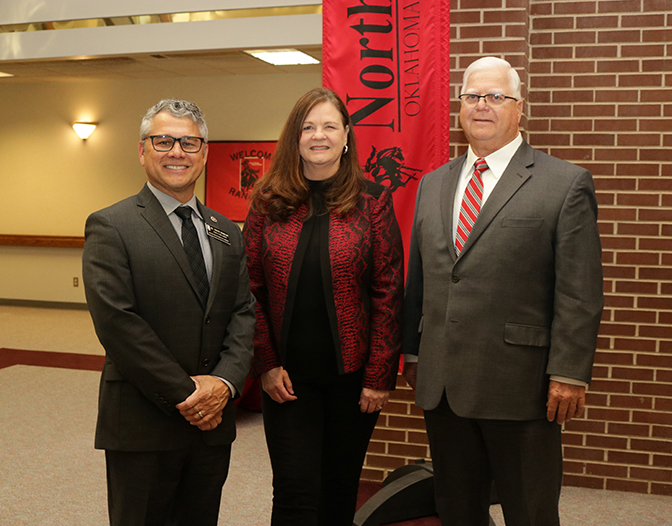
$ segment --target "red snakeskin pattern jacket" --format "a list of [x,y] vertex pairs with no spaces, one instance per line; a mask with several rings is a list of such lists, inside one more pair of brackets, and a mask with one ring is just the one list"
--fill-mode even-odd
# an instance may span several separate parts
[[[327,307],[331,315],[334,308],[338,334],[334,336],[336,350],[340,349],[339,369],[341,373],[351,373],[365,367],[363,387],[379,390],[392,390],[395,386],[401,342],[401,318],[403,291],[403,250],[400,232],[394,213],[391,193],[381,186],[370,183],[358,206],[344,216],[331,213],[329,220],[329,251],[333,305],[327,299]],[[246,245],[252,291],[257,300],[256,311],[255,351],[251,375],[257,376],[284,363],[283,327],[291,321],[285,314],[292,311],[289,282],[294,259],[303,225],[302,218],[308,208],[304,204],[285,222],[275,222],[250,209],[243,231]]]

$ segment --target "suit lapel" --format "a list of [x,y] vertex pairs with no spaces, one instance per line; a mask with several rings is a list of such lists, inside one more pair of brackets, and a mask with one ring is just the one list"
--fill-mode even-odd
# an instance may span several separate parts
[[448,244],[451,255],[453,259],[457,258],[453,236],[454,227],[453,222],[455,196],[463,163],[466,158],[466,153],[449,164],[447,177],[443,178],[441,189],[441,215],[444,227],[446,237],[449,241]]
[[138,205],[141,209],[141,214],[154,230],[170,251],[183,272],[189,283],[198,297],[198,289],[187,257],[181,242],[173,226],[161,205],[146,185],[138,195]]
[[533,150],[524,140],[520,147],[513,157],[482,208],[478,217],[461,253],[462,255],[471,247],[490,224],[506,204],[531,175],[529,168],[533,163]]

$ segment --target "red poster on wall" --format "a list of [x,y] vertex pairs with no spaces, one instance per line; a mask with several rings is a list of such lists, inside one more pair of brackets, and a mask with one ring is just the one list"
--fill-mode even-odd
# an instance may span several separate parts
[[208,143],[209,149],[205,178],[205,204],[234,221],[244,221],[249,208],[249,195],[255,182],[268,171],[277,142],[273,141],[213,141]]
[[390,188],[393,193],[396,214],[401,228],[405,247],[409,244],[417,185],[421,176],[449,161],[450,97],[449,0],[323,0],[323,84],[337,92],[346,103],[354,124],[361,164],[371,179]]

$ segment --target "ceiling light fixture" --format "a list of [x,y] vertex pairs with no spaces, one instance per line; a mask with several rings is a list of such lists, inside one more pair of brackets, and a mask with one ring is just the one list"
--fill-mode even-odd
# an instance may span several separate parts
[[278,49],[274,50],[245,50],[244,52],[261,60],[268,63],[279,66],[282,65],[296,65],[319,64],[319,61],[311,56],[295,49]]
[[75,132],[81,139],[85,140],[89,138],[95,129],[98,123],[84,122],[73,122],[72,126]]

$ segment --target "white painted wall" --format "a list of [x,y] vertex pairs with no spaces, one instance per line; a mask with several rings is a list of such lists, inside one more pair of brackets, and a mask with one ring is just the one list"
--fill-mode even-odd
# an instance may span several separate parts
[[[275,140],[293,103],[308,89],[321,85],[320,72],[267,76],[185,77],[168,79],[91,81],[73,80],[32,84],[0,83],[0,99],[3,109],[0,119],[0,188],[3,205],[0,209],[0,234],[18,235],[83,236],[85,219],[90,213],[138,192],[146,178],[137,158],[138,128],[146,109],[165,96],[196,101],[206,114],[211,140]],[[0,33],[0,61],[43,59],[84,55],[97,56],[133,53],[321,44],[321,14],[179,23],[8,33]],[[163,0],[117,0],[110,2],[87,0],[0,0],[0,24],[26,24],[39,22],[191,11],[296,6],[320,4],[320,0]],[[0,299],[60,302],[85,302],[81,280],[81,249],[0,246]],[[76,137],[69,124],[76,120],[99,122],[98,130],[85,142]],[[197,188],[197,195],[203,199],[203,182]],[[80,287],[73,287],[73,276],[80,279]]]
[[[45,302],[85,303],[84,288],[81,282],[81,265],[82,249],[62,248],[0,246],[0,300],[13,300]],[[79,287],[73,287],[73,280],[75,276],[79,281]]]
[[[149,107],[164,97],[177,97],[195,101],[205,112],[212,140],[276,140],[292,105],[306,91],[321,84],[321,74],[299,74],[183,78],[125,81],[67,81],[55,83],[0,84],[0,99],[4,107],[0,121],[0,157],[3,161],[0,179],[3,205],[0,209],[0,234],[83,236],[85,218],[92,212],[138,192],[146,179],[138,158],[138,131],[141,118]],[[0,299],[69,302],[85,302],[81,280],[81,250],[64,248],[0,247]],[[70,126],[71,122],[78,119],[98,121],[100,126],[85,143],[76,136]],[[72,287],[72,277],[80,277],[80,288]],[[203,184],[196,191],[203,198]]]

